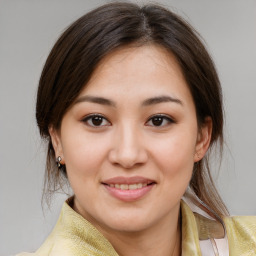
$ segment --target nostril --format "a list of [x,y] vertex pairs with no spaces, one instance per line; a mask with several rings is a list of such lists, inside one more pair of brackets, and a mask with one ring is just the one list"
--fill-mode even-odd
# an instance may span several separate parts
[[140,166],[146,163],[148,158],[147,154],[143,149],[137,150],[126,149],[122,148],[123,149],[114,149],[109,152],[109,159],[112,164],[116,166],[121,166],[126,169],[130,169],[135,167],[136,166]]

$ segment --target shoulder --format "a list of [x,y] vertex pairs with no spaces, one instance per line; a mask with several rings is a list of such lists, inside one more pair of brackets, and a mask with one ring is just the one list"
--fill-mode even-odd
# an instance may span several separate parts
[[227,231],[229,235],[233,238],[237,237],[241,238],[250,239],[254,240],[256,245],[256,216],[235,216],[231,217],[226,217],[224,218],[224,222],[226,225]]
[[15,256],[83,256],[87,255],[94,256],[105,255],[114,256],[118,256],[113,247],[99,231],[90,223],[77,213],[65,202],[63,206],[58,220],[52,232],[48,237],[41,247],[34,253],[22,253]]
[[[224,222],[226,227],[230,250],[230,254],[235,256],[238,255],[256,255],[256,216],[235,216],[233,217],[226,217],[224,218]],[[248,254],[243,254],[246,252]]]

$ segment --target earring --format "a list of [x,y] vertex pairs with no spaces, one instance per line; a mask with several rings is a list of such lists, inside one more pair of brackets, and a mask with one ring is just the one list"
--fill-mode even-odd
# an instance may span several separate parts
[[56,162],[58,169],[62,169],[63,165],[61,162],[62,160],[61,156],[58,156],[56,160]]

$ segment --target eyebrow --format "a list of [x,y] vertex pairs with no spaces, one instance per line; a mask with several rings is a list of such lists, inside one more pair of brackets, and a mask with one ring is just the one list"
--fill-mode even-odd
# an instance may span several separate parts
[[90,102],[99,104],[108,106],[112,106],[114,107],[117,105],[114,102],[108,99],[101,97],[94,96],[90,96],[86,95],[88,96],[83,96],[79,98],[75,101],[75,104],[83,102]]
[[[145,100],[142,102],[142,106],[146,106],[158,104],[168,102],[173,102],[178,104],[183,105],[182,101],[180,99],[163,95],[165,96],[160,96],[149,98]],[[116,103],[113,101],[102,97],[92,96],[87,95],[79,98],[75,101],[75,104],[83,102],[90,102],[99,104],[103,105],[116,107]]]
[[143,100],[142,106],[147,106],[157,104],[168,102],[172,102],[177,103],[181,105],[183,105],[182,101],[180,99],[168,96],[159,96],[151,98],[145,100],[144,102]]

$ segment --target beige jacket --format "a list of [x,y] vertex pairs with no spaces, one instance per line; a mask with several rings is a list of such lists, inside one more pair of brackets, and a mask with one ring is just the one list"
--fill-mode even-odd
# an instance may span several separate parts
[[[213,221],[193,212],[186,202],[182,200],[181,203],[182,229],[182,256],[213,256],[217,255],[224,256],[256,256],[256,217],[228,217],[224,218],[224,223],[227,239],[221,239],[225,234],[222,232],[220,224],[212,225]],[[119,256],[110,243],[96,228],[77,213],[65,202],[62,208],[58,222],[52,232],[42,246],[34,253],[21,253],[16,256]],[[216,249],[213,245],[217,244]],[[216,236],[215,238],[210,236]]]

